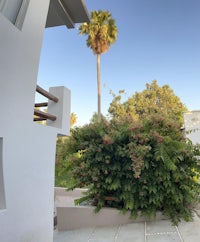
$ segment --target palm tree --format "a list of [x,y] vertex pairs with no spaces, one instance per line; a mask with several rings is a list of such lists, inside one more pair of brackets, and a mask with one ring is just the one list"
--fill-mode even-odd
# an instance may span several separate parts
[[88,47],[92,49],[93,53],[97,56],[97,81],[98,103],[98,122],[102,121],[101,120],[101,100],[100,79],[100,57],[102,53],[104,53],[109,50],[111,44],[112,44],[116,41],[117,37],[117,32],[118,34],[116,23],[115,25],[115,20],[113,19],[111,14],[107,11],[103,11],[99,10],[100,11],[92,11],[91,14],[90,22],[81,24],[79,28],[79,33],[82,35],[88,35],[88,37],[86,41]]

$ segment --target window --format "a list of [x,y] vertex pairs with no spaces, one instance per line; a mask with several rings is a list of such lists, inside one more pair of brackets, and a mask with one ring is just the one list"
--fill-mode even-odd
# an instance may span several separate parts
[[5,197],[4,186],[3,170],[3,138],[0,137],[0,210],[3,209],[7,208],[6,207]]
[[19,11],[21,7],[23,0],[14,0],[16,1],[10,0],[0,0],[0,7],[1,11],[5,17],[6,17],[14,24],[15,24],[17,17],[19,13]]
[[0,0],[0,12],[15,25],[20,29],[22,28],[22,26],[25,16],[29,2],[29,0]]

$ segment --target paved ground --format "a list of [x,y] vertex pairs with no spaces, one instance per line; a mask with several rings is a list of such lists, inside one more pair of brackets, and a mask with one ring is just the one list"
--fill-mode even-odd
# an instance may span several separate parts
[[195,213],[193,222],[181,222],[178,227],[172,226],[170,220],[163,220],[151,222],[147,222],[135,223],[110,227],[100,227],[102,228],[95,227],[76,230],[67,231],[59,232],[55,230],[54,235],[54,242],[200,242],[200,218]]

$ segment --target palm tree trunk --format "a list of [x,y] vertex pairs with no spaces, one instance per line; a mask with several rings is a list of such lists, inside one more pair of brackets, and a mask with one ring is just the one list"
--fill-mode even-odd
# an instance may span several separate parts
[[100,78],[100,54],[97,54],[97,85],[98,101],[98,122],[101,122],[101,93]]

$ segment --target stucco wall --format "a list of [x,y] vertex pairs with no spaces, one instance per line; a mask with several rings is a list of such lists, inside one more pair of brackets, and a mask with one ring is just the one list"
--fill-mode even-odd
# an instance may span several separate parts
[[49,0],[31,0],[29,4],[26,16],[21,30],[18,29],[3,16],[0,14],[0,85],[0,113],[1,163],[0,168],[3,174],[3,183],[0,184],[4,186],[5,194],[5,206],[0,207],[0,242],[51,242],[53,239],[53,214],[54,182],[54,170],[56,137],[58,132],[55,128],[46,126],[46,127],[33,123],[33,109],[39,61],[45,23],[48,10]]
[[183,113],[184,120],[184,124],[186,132],[187,137],[195,144],[198,143],[200,144],[200,111],[198,110],[194,111],[190,111],[186,112]]

